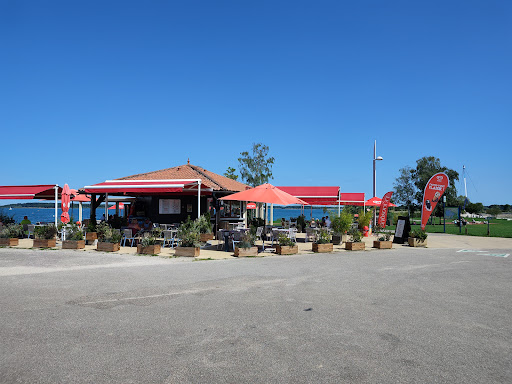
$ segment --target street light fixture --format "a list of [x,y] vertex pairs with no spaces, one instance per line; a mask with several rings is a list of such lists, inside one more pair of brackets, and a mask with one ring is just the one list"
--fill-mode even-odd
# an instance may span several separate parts
[[[384,159],[380,156],[377,157],[376,152],[376,139],[374,142],[373,167],[373,197],[376,197],[376,161],[379,161]],[[373,222],[373,226],[375,229],[376,223],[376,216],[374,212]]]

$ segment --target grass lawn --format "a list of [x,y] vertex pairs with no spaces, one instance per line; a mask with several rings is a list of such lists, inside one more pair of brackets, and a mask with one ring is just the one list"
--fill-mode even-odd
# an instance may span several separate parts
[[[467,235],[474,236],[487,236],[487,231],[488,227],[487,224],[470,224],[463,226],[461,230],[458,226],[447,222],[446,225],[446,233],[451,234],[466,235],[466,228],[467,230]],[[512,238],[512,221],[509,221],[501,219],[490,219],[490,237],[501,237]],[[435,224],[437,225],[426,225],[426,232],[431,233],[444,233],[443,225]],[[412,229],[418,229],[421,225],[411,225]],[[394,232],[395,226],[387,226],[386,229],[392,229]],[[421,219],[414,219],[415,222],[419,222]]]

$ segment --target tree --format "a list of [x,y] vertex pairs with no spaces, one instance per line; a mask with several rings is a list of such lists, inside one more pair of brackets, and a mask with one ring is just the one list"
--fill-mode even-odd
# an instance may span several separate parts
[[396,202],[401,205],[405,205],[410,215],[414,212],[413,201],[416,191],[416,187],[412,178],[414,171],[411,167],[407,166],[406,167],[399,169],[400,175],[395,181],[394,184],[394,193],[393,197]]
[[273,178],[272,173],[272,166],[275,160],[274,157],[268,157],[269,147],[261,143],[254,143],[251,156],[247,151],[240,153],[242,157],[238,158],[239,164],[239,170],[242,180],[247,184],[253,187],[266,183]]
[[455,180],[459,180],[459,173],[441,165],[440,159],[432,156],[428,157],[423,157],[416,161],[417,164],[413,174],[414,183],[417,188],[417,191],[415,195],[417,201],[420,206],[423,202],[423,195],[425,187],[429,179],[435,174],[439,172],[443,172],[446,173],[450,180],[448,188],[445,190],[444,195],[446,198],[448,206],[454,206],[458,204],[457,197],[457,192],[455,184]]
[[[443,172],[447,174],[450,180],[449,186],[444,193],[447,199],[447,204],[453,206],[458,205],[457,198],[457,193],[455,185],[455,181],[459,179],[459,173],[441,165],[440,159],[432,156],[419,158],[416,162],[416,168],[406,167],[400,169],[400,176],[396,179],[394,184],[395,192],[394,196],[399,203],[407,206],[410,215],[412,216],[414,209],[422,206],[423,202],[423,196],[425,187],[429,179],[438,172]],[[438,204],[434,212],[434,216],[442,216],[442,204]],[[414,205],[413,201],[417,202]]]
[[491,205],[487,210],[486,212],[491,215],[496,217],[497,215],[501,213],[501,209],[496,205]]
[[238,180],[238,175],[235,174],[236,170],[234,168],[230,167],[228,167],[228,168],[224,174],[224,176],[234,180]]
[[470,202],[466,204],[466,211],[471,214],[478,214],[482,212],[483,212],[484,208],[482,203],[472,203]]

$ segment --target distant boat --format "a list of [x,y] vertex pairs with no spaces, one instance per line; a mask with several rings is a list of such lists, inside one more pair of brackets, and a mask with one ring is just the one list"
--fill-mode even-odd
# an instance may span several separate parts
[[9,210],[12,210],[12,207],[10,207]]

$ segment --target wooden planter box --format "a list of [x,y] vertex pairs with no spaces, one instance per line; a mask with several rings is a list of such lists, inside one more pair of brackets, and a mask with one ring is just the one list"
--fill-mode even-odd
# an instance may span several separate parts
[[344,234],[340,235],[335,234],[333,235],[332,236],[332,243],[335,245],[339,245],[342,243],[346,242],[348,239],[348,235]]
[[176,247],[175,250],[175,256],[195,257],[196,257],[200,255],[200,248],[198,247]]
[[297,254],[298,252],[298,245],[292,246],[278,246],[280,245],[276,246],[276,250],[277,254],[282,255],[290,255]]
[[312,247],[313,252],[320,253],[325,253],[332,252],[333,250],[333,245],[332,243],[320,244],[314,243],[313,242]]
[[354,250],[352,251],[361,250],[365,250],[365,243],[363,242],[346,242],[345,245],[345,249],[348,250]]
[[85,247],[85,240],[66,240],[62,242],[62,249],[84,249]]
[[97,240],[97,232],[86,232],[86,236],[85,241],[86,239],[87,244],[89,244]]
[[144,247],[140,244],[138,244],[137,247],[137,253],[142,254],[151,254],[151,255],[155,254],[159,254],[161,251],[161,245],[159,244],[151,245]]
[[235,256],[240,257],[253,256],[257,256],[258,254],[258,247],[252,246],[254,247],[248,248],[243,248],[235,247],[234,254]]
[[120,244],[118,243],[114,243],[98,242],[97,245],[97,249],[98,251],[109,252],[115,252],[120,250]]
[[392,241],[373,241],[373,246],[374,248],[385,249],[392,249]]
[[0,246],[18,246],[19,244],[19,239],[17,238],[0,238]]
[[213,233],[201,233],[200,236],[200,242],[206,243],[207,241],[215,239]]
[[56,239],[34,239],[33,242],[33,247],[38,248],[49,248],[56,247]]
[[409,237],[408,240],[408,242],[409,246],[414,247],[426,247],[427,243],[427,241],[425,240],[423,241],[416,238]]

